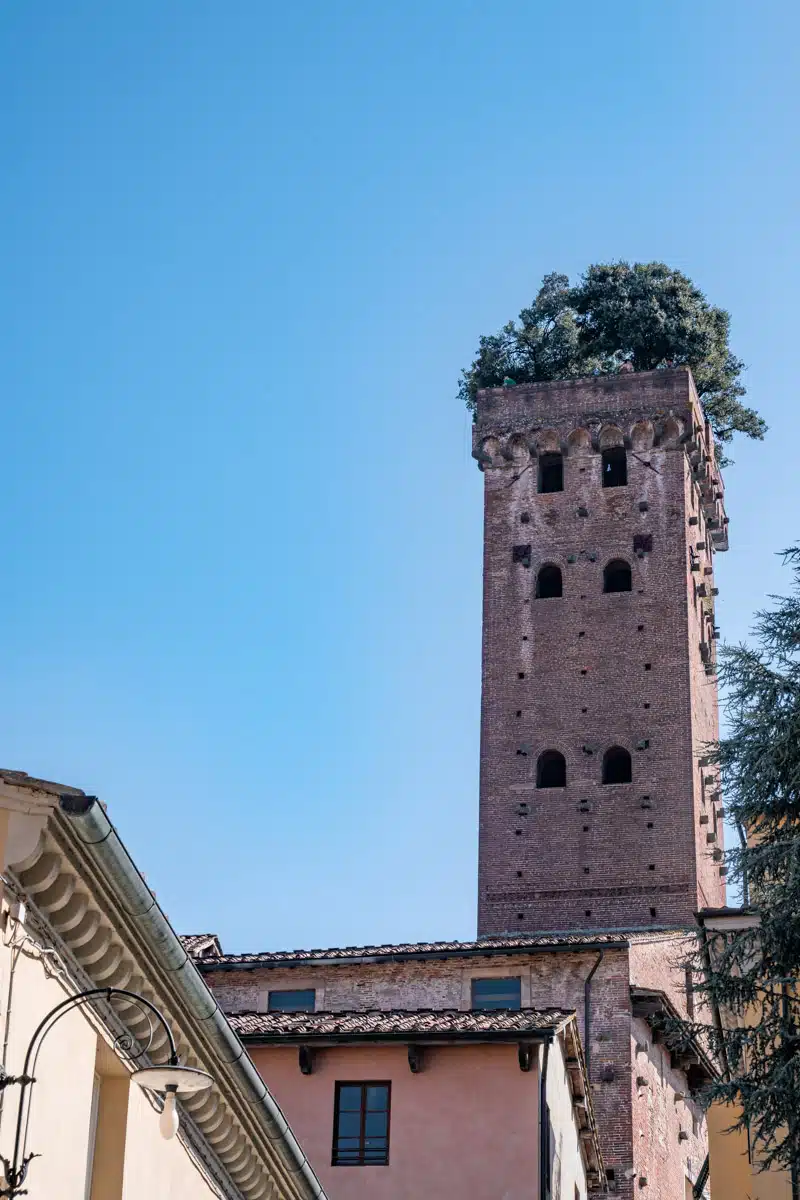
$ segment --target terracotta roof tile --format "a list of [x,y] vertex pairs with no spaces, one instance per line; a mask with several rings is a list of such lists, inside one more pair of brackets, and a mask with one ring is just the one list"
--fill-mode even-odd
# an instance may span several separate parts
[[446,1036],[470,1038],[476,1035],[507,1035],[515,1036],[559,1030],[574,1017],[574,1012],[557,1008],[511,1010],[398,1010],[300,1013],[296,1012],[250,1012],[230,1015],[228,1019],[240,1037],[274,1040],[308,1038],[399,1038],[429,1036]]
[[235,954],[204,955],[202,965],[208,969],[242,966],[267,966],[298,962],[366,960],[423,957],[479,956],[483,953],[534,950],[541,948],[564,946],[582,947],[606,946],[623,948],[641,936],[647,939],[664,932],[660,930],[564,933],[552,932],[491,937],[473,941],[434,941],[414,943],[388,944]]
[[180,935],[180,940],[190,957],[203,958],[210,957],[219,958],[222,954],[221,945],[217,934],[207,934]]

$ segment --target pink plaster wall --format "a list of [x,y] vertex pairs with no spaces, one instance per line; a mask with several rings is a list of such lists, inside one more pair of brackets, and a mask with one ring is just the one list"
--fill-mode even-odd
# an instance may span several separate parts
[[[520,1072],[516,1045],[429,1046],[423,1071],[415,1075],[409,1071],[406,1047],[336,1047],[317,1051],[313,1075],[303,1076],[299,1070],[297,1049],[283,1047],[253,1048],[252,1058],[278,1102],[332,1200],[450,1200],[461,1196],[476,1200],[535,1200],[538,1193],[538,1071]],[[389,1166],[331,1167],[335,1081],[392,1081]]]

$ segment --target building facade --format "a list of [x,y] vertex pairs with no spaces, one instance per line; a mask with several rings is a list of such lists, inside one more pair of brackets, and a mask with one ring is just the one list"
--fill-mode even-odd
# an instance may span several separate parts
[[[340,1200],[429,1196],[434,1200],[467,1195],[477,1200],[527,1200],[535,1195],[557,1200],[580,1200],[603,1191],[605,1177],[577,1015],[572,1007],[543,1006],[531,983],[530,956],[517,947],[441,943],[434,946],[402,946],[261,955],[209,955],[197,963],[314,1161],[327,1192]],[[377,1096],[378,1113],[366,1109],[369,1093]]]
[[[196,962],[308,1149],[332,1198],[361,1197],[363,1187],[379,1188],[375,1195],[406,1196],[404,1171],[368,1172],[379,1179],[349,1182],[331,1154],[337,1081],[377,1078],[378,1061],[389,1063],[386,1018],[394,1032],[393,1067],[407,1072],[406,1052],[426,1041],[446,1042],[442,1029],[459,1021],[475,1022],[483,1033],[483,1050],[452,1038],[452,1062],[469,1066],[449,1074],[434,1054],[428,1065],[458,1093],[451,1111],[441,1106],[420,1080],[403,1077],[404,1123],[427,1129],[434,1146],[461,1131],[462,1156],[444,1155],[438,1195],[459,1196],[454,1173],[458,1164],[476,1181],[482,1170],[492,1172],[482,1188],[468,1193],[479,1200],[505,1195],[498,1185],[507,1156],[499,1125],[486,1162],[484,1143],[470,1136],[471,1123],[493,1123],[485,1108],[485,1087],[503,1092],[504,1104],[514,1108],[518,1089],[532,1086],[533,1080],[517,1080],[515,1054],[524,1040],[515,1021],[540,1021],[548,1011],[573,1014],[586,1083],[574,1093],[589,1098],[604,1171],[593,1173],[594,1160],[587,1162],[587,1189],[627,1196],[683,1197],[701,1175],[707,1151],[705,1118],[693,1095],[713,1069],[700,1048],[681,1054],[671,1053],[661,1036],[664,1018],[686,1013],[686,998],[675,993],[671,965],[686,953],[686,937],[681,932],[638,931],[486,937],[471,943],[433,943],[249,954],[206,954]],[[550,1181],[552,1200],[573,1199],[553,1154]],[[519,1111],[510,1126],[526,1128],[533,1152],[537,1128],[530,1111]],[[324,1052],[301,1063],[300,1046],[310,1051],[322,1041]],[[514,1169],[507,1196],[512,1200],[522,1177]],[[506,1110],[501,1104],[496,1113],[501,1125]]]
[[[19,1193],[40,1200],[325,1200],[325,1192],[282,1114],[122,844],[99,801],[77,789],[0,770],[0,1031],[3,1073],[15,1078],[0,1090],[0,1158],[14,1163],[17,1128],[22,1131],[16,1163],[34,1154]],[[131,1074],[141,1068],[168,1065],[171,1033],[182,1065],[207,1072],[203,1091],[177,1094],[178,1135],[165,1138],[160,1130],[164,1093],[140,1086]],[[27,1053],[38,1028],[42,1035],[27,1071],[33,1076],[18,1123]],[[50,1024],[47,1017],[61,1006],[61,1015]],[[8,1172],[0,1191],[8,1195]]]

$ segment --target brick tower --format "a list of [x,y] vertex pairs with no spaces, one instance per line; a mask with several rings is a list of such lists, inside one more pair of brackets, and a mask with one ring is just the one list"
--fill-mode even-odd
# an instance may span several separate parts
[[683,368],[484,390],[478,396],[474,454],[485,474],[484,598],[479,871],[479,932],[690,927],[697,908],[724,904],[720,797],[713,769],[703,761],[703,746],[717,736],[713,553],[727,548],[727,526],[713,444],[689,371]]

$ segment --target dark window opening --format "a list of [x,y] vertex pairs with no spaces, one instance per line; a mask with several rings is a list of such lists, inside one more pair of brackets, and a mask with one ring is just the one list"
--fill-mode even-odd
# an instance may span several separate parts
[[268,1012],[315,1012],[315,989],[291,990],[271,990],[268,994]]
[[512,553],[512,563],[521,563],[526,567],[530,567],[531,544],[518,544],[513,546]]
[[630,783],[632,779],[632,765],[631,756],[628,751],[621,747],[613,746],[606,751],[603,761],[602,783],[607,784]]
[[617,559],[609,562],[604,569],[603,578],[603,589],[604,593],[621,592],[630,592],[632,588],[632,578],[630,565],[625,560]]
[[538,493],[547,493],[563,491],[563,456],[559,453],[548,453],[539,456],[538,465]]
[[653,918],[657,916],[657,912],[656,908],[652,907],[650,909],[650,914],[651,918]]
[[471,1008],[476,1009],[506,1009],[517,1010],[521,1009],[521,977],[497,977],[495,978],[474,978],[471,982]]
[[536,598],[561,598],[563,593],[562,576],[560,568],[550,563],[540,568],[537,576],[536,591]]
[[[585,916],[587,917],[591,917],[592,913],[592,909],[588,909],[586,910],[585,911]],[[577,1193],[577,1188],[576,1191]]]
[[655,864],[649,864],[648,866],[648,870],[653,871],[655,871]]
[[633,548],[634,552],[651,552],[653,548],[653,534],[635,534],[633,540]]
[[537,763],[537,788],[558,788],[566,786],[566,765],[564,756],[559,752],[552,750],[541,753]]
[[389,1160],[390,1083],[353,1083],[337,1082],[335,1091],[334,1126],[332,1165],[386,1165]]
[[602,451],[602,487],[615,487],[627,485],[627,458],[625,448],[617,446]]

